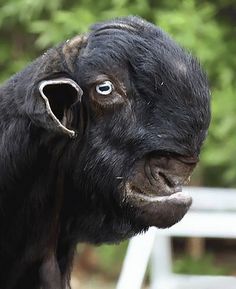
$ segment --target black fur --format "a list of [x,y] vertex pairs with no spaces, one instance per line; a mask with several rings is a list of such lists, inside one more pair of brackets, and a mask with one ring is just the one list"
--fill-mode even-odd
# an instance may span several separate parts
[[[209,92],[206,78],[197,61],[187,52],[181,48],[159,28],[136,17],[128,17],[95,25],[89,33],[78,40],[78,44],[73,45],[67,42],[51,49],[21,72],[15,75],[0,88],[0,289],[63,289],[68,283],[74,251],[77,242],[101,243],[106,242],[117,242],[148,228],[148,224],[141,223],[138,209],[133,208],[123,201],[121,190],[122,182],[129,176],[136,161],[151,152],[187,156],[198,156],[209,124]],[[53,79],[58,77],[66,77],[75,81],[83,91],[82,99],[70,107],[71,121],[67,127],[76,131],[76,138],[71,138],[59,131],[45,112],[45,105],[39,95],[38,86],[42,80]],[[125,90],[125,96],[122,103],[103,106],[94,103],[90,95],[96,76],[105,74]],[[59,107],[64,105],[52,99]]]

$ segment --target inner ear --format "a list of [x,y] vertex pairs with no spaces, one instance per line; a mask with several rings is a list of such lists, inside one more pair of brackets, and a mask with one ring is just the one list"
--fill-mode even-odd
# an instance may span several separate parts
[[58,79],[42,81],[39,86],[40,95],[41,95],[46,105],[46,110],[48,115],[50,115],[55,124],[56,127],[60,127],[65,133],[70,133],[74,132],[67,128],[69,127],[71,122],[71,111],[70,109],[73,104],[81,100],[82,92],[81,88],[79,87],[77,83],[72,80],[68,78],[58,78]]
[[78,93],[76,89],[68,83],[58,83],[56,84],[47,84],[47,85],[43,87],[43,92],[46,97],[47,97],[52,111],[57,118],[61,121],[62,121],[65,113],[74,103],[78,101]]

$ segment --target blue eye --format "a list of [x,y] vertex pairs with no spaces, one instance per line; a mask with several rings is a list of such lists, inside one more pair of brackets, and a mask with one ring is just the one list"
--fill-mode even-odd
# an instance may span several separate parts
[[96,86],[96,92],[101,95],[108,95],[112,92],[114,87],[112,83],[109,81],[105,81],[97,85]]

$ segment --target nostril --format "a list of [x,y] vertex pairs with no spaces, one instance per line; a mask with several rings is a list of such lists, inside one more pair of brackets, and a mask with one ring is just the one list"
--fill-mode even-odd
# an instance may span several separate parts
[[155,158],[152,157],[146,158],[144,170],[148,180],[151,185],[157,185],[160,181],[160,185],[164,185],[169,187],[171,189],[175,189],[179,186],[182,186],[186,181],[186,180],[191,173],[193,169],[198,161],[198,157],[192,156],[176,155],[172,158],[164,156],[160,156]]
[[172,188],[175,187],[175,183],[162,172],[160,170],[158,173],[159,175],[164,181],[168,186],[168,187]]

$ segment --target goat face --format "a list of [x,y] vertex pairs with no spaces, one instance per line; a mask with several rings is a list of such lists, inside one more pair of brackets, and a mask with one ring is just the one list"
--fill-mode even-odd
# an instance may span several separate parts
[[[183,217],[191,204],[191,197],[181,192],[181,188],[188,180],[198,160],[201,145],[206,135],[210,117],[208,84],[199,64],[192,56],[177,45],[173,40],[157,27],[136,17],[128,17],[95,25],[88,35],[76,37],[57,48],[64,60],[64,69],[57,69],[58,78],[48,72],[48,76],[40,84],[41,95],[48,101],[50,121],[58,122],[57,129],[72,135],[77,131],[77,137],[70,140],[64,153],[61,166],[65,172],[65,200],[63,211],[66,219],[71,219],[69,232],[77,239],[93,242],[110,242],[126,238],[151,226],[164,228],[173,225]],[[52,63],[50,51],[45,57]],[[44,121],[37,119],[38,123]]]

